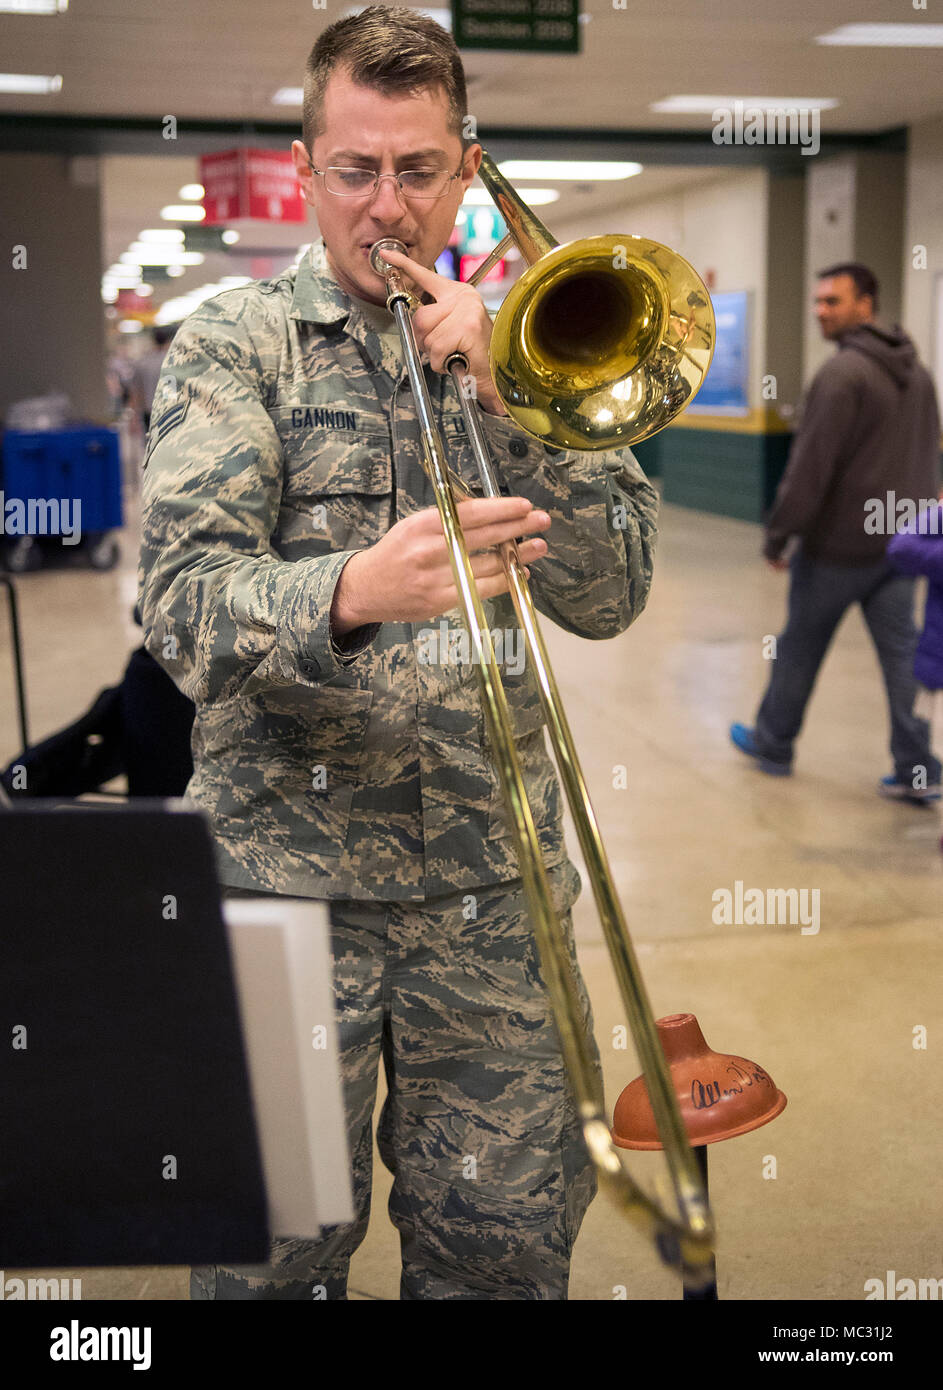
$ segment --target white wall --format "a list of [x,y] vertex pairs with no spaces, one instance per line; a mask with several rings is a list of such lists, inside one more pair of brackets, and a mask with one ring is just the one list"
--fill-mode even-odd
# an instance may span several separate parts
[[[943,308],[939,277],[943,274],[943,116],[910,127],[903,255],[903,322],[914,340],[921,357],[935,373],[941,398],[943,394]],[[914,268],[914,247],[926,247],[927,269]]]
[[750,386],[750,406],[761,406],[761,379],[767,370],[766,357],[768,201],[768,174],[761,169],[728,174],[643,202],[634,202],[576,224],[556,224],[548,207],[546,219],[558,241],[608,233],[628,233],[659,241],[684,256],[702,276],[711,269],[715,275],[713,292],[751,291],[753,305]]

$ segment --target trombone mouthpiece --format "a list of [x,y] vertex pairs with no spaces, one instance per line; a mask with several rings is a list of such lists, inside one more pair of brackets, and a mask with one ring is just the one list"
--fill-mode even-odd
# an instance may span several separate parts
[[383,278],[387,278],[388,274],[395,269],[378,254],[380,250],[387,249],[406,254],[406,245],[398,239],[389,237],[378,240],[370,249],[369,260],[372,269]]

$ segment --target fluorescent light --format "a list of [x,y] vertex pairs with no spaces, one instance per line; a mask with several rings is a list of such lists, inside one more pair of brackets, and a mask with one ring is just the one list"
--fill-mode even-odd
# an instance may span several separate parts
[[185,274],[185,267],[178,264],[174,264],[167,267],[167,273],[170,278],[179,278]]
[[0,0],[0,13],[16,13],[32,15],[45,15],[66,12],[68,5],[68,0]]
[[737,101],[745,108],[761,109],[826,110],[834,109],[841,103],[836,99],[824,98],[719,96],[679,95],[650,104],[649,109],[656,112],[682,114],[711,114],[719,108],[732,108]]
[[277,90],[271,98],[271,104],[283,106],[301,106],[303,102],[303,88],[299,87],[284,87]]
[[203,185],[198,183],[192,183],[182,186],[178,192],[178,197],[185,202],[201,200],[204,196],[205,190]]
[[226,245],[232,245],[237,243],[240,239],[240,234],[238,230],[232,229],[226,229],[221,234],[221,240]]
[[137,239],[139,243],[182,244],[186,238],[183,229],[173,228],[158,228],[156,229],[145,229],[140,232]]
[[0,73],[0,93],[7,94],[46,94],[61,91],[63,79],[61,75],[52,76],[40,75]]
[[817,44],[859,46],[898,47],[943,47],[943,24],[928,24],[916,19],[911,23],[855,23],[842,26],[815,39]]
[[182,251],[177,247],[164,247],[150,245],[146,243],[134,244],[119,258],[123,264],[143,267],[147,265],[177,265],[182,266],[203,264],[204,257],[203,253]]
[[[559,190],[547,188],[525,188],[517,190],[524,202],[532,206],[542,205],[552,203],[558,200],[560,196]],[[463,202],[465,206],[489,206],[494,207],[494,201],[484,188],[473,188],[466,192]]]
[[182,205],[169,205],[162,208],[160,214],[161,218],[166,221],[179,221],[200,222],[205,219],[205,208],[194,205],[180,204]]
[[173,324],[186,317],[196,307],[195,303],[185,296],[165,301],[159,308],[155,317],[155,323],[158,325]]
[[527,160],[521,159],[502,162],[499,167],[502,174],[510,180],[527,179],[568,180],[591,182],[626,179],[642,172],[642,165],[632,162],[600,161],[585,161]]

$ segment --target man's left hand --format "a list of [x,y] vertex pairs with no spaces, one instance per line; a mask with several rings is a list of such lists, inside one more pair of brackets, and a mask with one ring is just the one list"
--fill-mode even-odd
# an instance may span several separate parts
[[460,351],[469,362],[469,375],[474,377],[476,399],[486,412],[496,415],[507,414],[494,388],[490,368],[489,351],[491,336],[491,320],[475,287],[442,277],[401,253],[383,249],[382,256],[409,277],[419,289],[432,297],[436,302],[420,306],[413,314],[412,321],[419,349],[426,353],[433,370],[444,373],[447,357]]

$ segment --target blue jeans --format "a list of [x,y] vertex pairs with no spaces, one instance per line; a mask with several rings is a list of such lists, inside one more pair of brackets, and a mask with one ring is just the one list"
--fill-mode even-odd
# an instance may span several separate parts
[[940,781],[941,763],[931,752],[929,724],[912,713],[916,690],[913,665],[918,636],[913,617],[914,580],[893,570],[885,560],[859,567],[831,565],[810,558],[800,549],[792,560],[787,627],[779,638],[768,687],[755,719],[755,747],[765,758],[789,764],[821,664],[836,630],[848,607],[858,601],[876,649],[887,693],[891,727],[890,749],[896,775],[911,784],[924,768],[927,785]]

